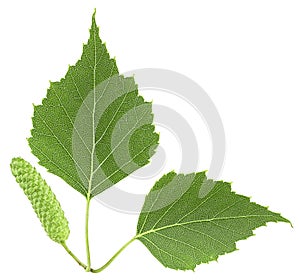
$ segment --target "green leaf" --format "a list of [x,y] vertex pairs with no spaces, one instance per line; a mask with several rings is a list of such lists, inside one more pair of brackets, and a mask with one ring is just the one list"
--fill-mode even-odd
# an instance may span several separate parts
[[120,181],[134,171],[148,163],[150,158],[154,153],[158,143],[158,134],[154,132],[152,109],[152,104],[144,101],[142,97],[138,95],[138,89],[133,78],[126,78],[119,74],[115,59],[111,59],[104,44],[99,37],[99,28],[97,27],[94,13],[90,33],[90,37],[87,44],[83,46],[83,53],[81,58],[74,66],[70,66],[65,77],[58,82],[52,82],[42,105],[34,106],[32,137],[28,140],[33,154],[37,156],[41,165],[45,167],[52,173],[59,176],[79,192],[88,197],[93,197]]
[[237,250],[235,242],[253,236],[253,230],[270,222],[290,222],[279,214],[270,211],[265,207],[255,204],[248,198],[231,191],[230,183],[219,181],[208,180],[204,172],[185,175],[172,172],[164,176],[156,183],[147,196],[138,222],[136,239],[140,240],[163,265],[172,269],[193,270],[199,264],[217,260],[218,256]]

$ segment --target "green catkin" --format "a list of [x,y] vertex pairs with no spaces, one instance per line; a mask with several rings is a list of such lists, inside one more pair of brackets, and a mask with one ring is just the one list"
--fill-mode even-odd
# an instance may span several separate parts
[[30,201],[34,210],[41,222],[41,223],[49,237],[54,241],[60,243],[64,243],[67,239],[70,232],[67,219],[65,218],[64,213],[59,203],[54,194],[50,188],[33,166],[23,159],[21,158],[13,158],[11,164],[11,170],[17,181]]

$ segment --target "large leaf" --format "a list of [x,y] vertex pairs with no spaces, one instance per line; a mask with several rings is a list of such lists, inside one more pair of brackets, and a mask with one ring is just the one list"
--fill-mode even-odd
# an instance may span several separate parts
[[94,13],[90,33],[90,37],[87,44],[83,46],[83,53],[81,58],[74,66],[70,66],[66,75],[61,81],[52,83],[42,104],[34,107],[32,137],[28,140],[33,154],[37,156],[40,164],[54,174],[58,175],[79,192],[86,196],[94,196],[118,182],[129,174],[148,163],[150,158],[153,154],[158,142],[158,136],[154,131],[152,109],[151,103],[145,102],[143,98],[138,95],[138,90],[133,78],[125,78],[119,74],[115,60],[110,58],[105,45],[99,37],[99,30],[96,24]]
[[269,222],[290,222],[279,214],[271,212],[266,208],[252,202],[246,197],[232,192],[230,183],[208,180],[203,172],[184,175],[171,172],[161,178],[154,186],[147,196],[138,222],[136,239],[139,239],[164,266],[175,269],[192,270],[199,264],[217,260],[218,256],[236,250],[236,241],[247,238],[252,235],[255,228],[262,226]]

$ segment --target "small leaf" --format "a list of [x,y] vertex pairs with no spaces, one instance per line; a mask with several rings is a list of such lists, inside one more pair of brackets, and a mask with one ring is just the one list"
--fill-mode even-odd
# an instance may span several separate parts
[[163,265],[172,269],[193,270],[199,264],[216,260],[219,256],[236,250],[236,242],[249,237],[253,235],[253,230],[270,222],[290,222],[279,214],[270,211],[265,207],[255,204],[247,197],[234,193],[229,182],[208,180],[204,172],[185,175],[172,172],[164,176],[156,183],[147,196],[138,222],[136,239],[140,240]]
[[47,96],[43,101],[42,105],[34,106],[32,137],[28,140],[33,154],[37,156],[41,165],[45,167],[52,173],[59,176],[75,189],[84,195],[91,197],[96,195],[120,181],[134,171],[147,164],[154,153],[158,143],[158,134],[154,132],[152,108],[152,104],[144,101],[142,97],[138,95],[138,89],[133,78],[126,78],[119,74],[115,59],[111,59],[104,44],[99,37],[99,28],[97,27],[94,13],[90,33],[90,37],[87,44],[83,46],[83,53],[81,58],[74,66],[70,66],[66,76],[59,82],[51,83]]
[[41,222],[41,223],[49,237],[54,241],[58,243],[64,243],[68,238],[70,232],[67,219],[65,218],[64,213],[59,203],[51,189],[36,170],[35,168],[31,166],[28,162],[21,158],[13,158],[11,164],[11,170],[17,181],[30,201],[34,210]]

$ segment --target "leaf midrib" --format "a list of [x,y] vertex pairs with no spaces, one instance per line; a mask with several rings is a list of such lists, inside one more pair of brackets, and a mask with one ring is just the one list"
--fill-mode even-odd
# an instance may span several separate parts
[[95,100],[96,90],[96,65],[97,59],[96,40],[96,34],[95,29],[93,33],[94,41],[94,58],[93,77],[93,101],[92,120],[92,134],[93,144],[91,152],[91,161],[90,176],[88,184],[87,198],[89,201],[91,194],[92,183],[94,172],[94,160],[95,146],[96,148],[95,141],[95,114],[96,104]]
[[[98,140],[96,142],[96,131],[95,122],[96,106],[98,102],[102,97],[106,91],[107,88],[109,83],[108,82],[103,90],[101,95],[97,101],[96,98],[96,74],[97,66],[100,61],[102,58],[104,51],[100,54],[100,57],[97,62],[97,56],[96,35],[96,31],[95,29],[93,34],[94,48],[94,66],[91,66],[93,71],[93,110],[91,111],[92,117],[92,138],[93,140],[92,145],[92,149],[90,152],[91,163],[90,174],[88,182],[87,198],[90,199],[92,195],[93,190],[92,188],[93,182],[93,178],[96,172],[101,165],[100,163],[96,170],[94,170],[94,160],[96,147],[98,143]],[[114,66],[113,66],[111,70],[111,74],[113,72]],[[102,137],[99,140],[100,141]]]
[[221,217],[213,217],[215,218],[197,220],[189,221],[181,223],[177,223],[164,226],[159,228],[153,229],[151,229],[145,232],[137,234],[135,237],[137,239],[146,235],[157,232],[162,230],[179,226],[182,226],[196,223],[200,223],[209,222],[226,220],[237,219],[257,218],[262,217],[274,217],[274,215],[241,215],[241,216]]

